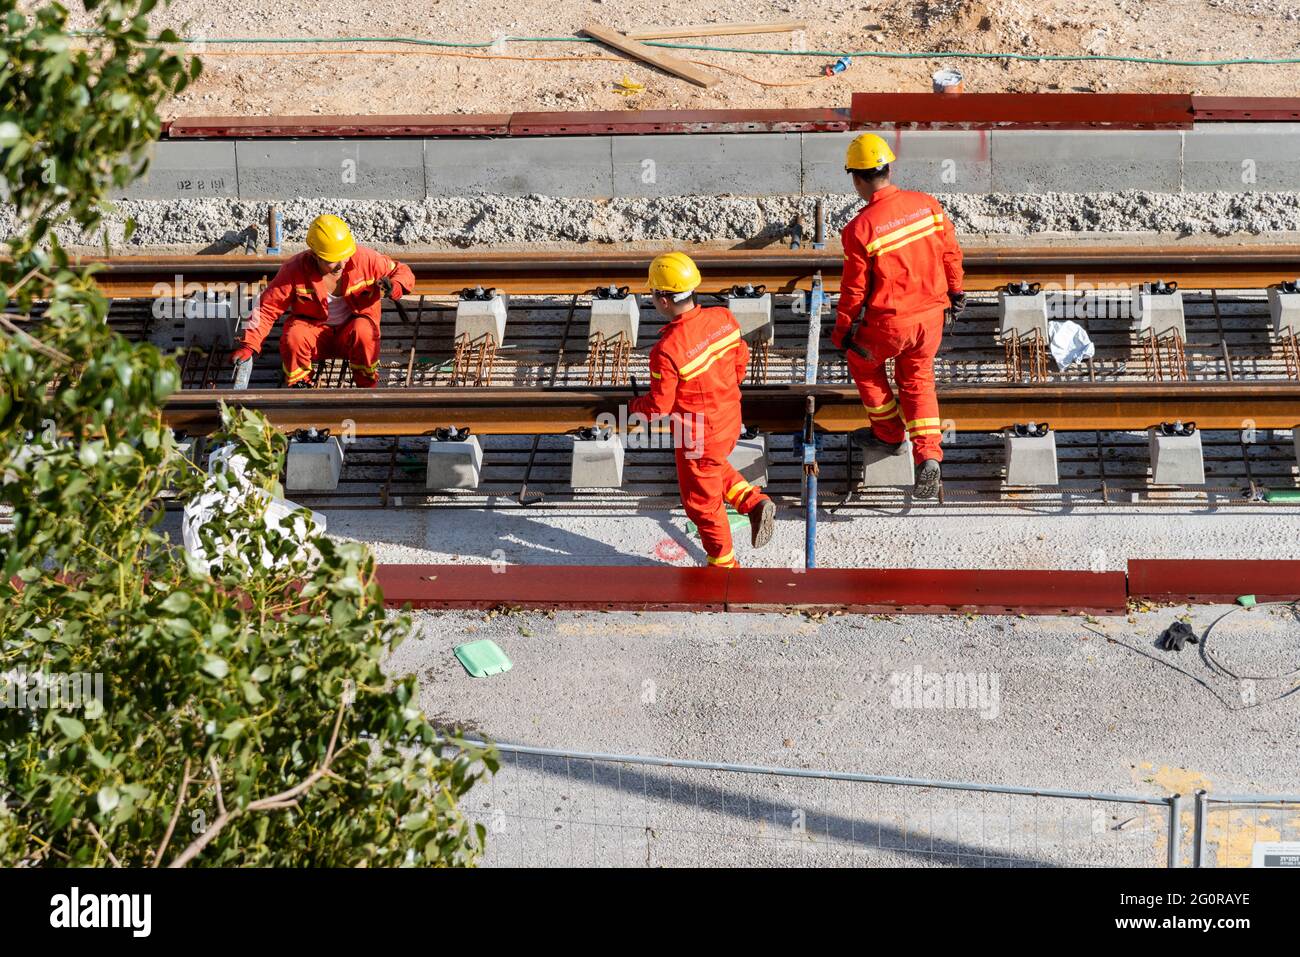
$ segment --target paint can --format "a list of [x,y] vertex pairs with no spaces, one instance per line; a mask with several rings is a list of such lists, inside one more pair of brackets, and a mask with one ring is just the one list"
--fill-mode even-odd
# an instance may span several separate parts
[[943,68],[932,74],[933,92],[941,94],[958,94],[963,92],[963,77],[960,71],[953,68]]

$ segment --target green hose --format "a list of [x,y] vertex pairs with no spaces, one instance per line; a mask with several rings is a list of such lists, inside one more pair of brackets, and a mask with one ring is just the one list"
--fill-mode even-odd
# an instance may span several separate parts
[[[1231,58],[1212,60],[1180,60],[1151,57],[1093,54],[1033,54],[1001,52],[940,51],[911,52],[887,51],[775,50],[652,41],[641,41],[649,46],[690,51],[721,52],[756,55],[831,58],[849,57],[854,58],[915,59],[975,59],[1054,62],[1114,62],[1184,67],[1218,67],[1234,65],[1300,65],[1300,57],[1256,58]],[[405,44],[454,48],[488,48],[498,42],[591,44],[599,42],[590,38],[567,36],[506,36],[496,40],[464,42],[407,37],[330,37],[326,38],[246,37],[217,38],[199,37],[180,37],[179,42],[219,45],[238,44],[320,44],[375,43]],[[72,36],[93,37],[103,35],[96,31],[70,31]]]

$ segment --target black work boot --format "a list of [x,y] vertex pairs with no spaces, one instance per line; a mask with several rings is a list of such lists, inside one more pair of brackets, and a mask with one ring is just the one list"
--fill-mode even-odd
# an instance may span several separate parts
[[914,498],[921,499],[930,499],[936,497],[941,474],[939,461],[934,459],[927,459],[922,464],[916,477],[913,492]]
[[860,448],[880,450],[892,454],[901,454],[905,446],[905,442],[892,443],[883,441],[877,437],[871,427],[864,427],[853,431],[849,437],[851,442]]
[[775,504],[769,499],[765,499],[747,515],[751,525],[751,543],[753,547],[759,548],[768,544],[773,536],[775,519]]

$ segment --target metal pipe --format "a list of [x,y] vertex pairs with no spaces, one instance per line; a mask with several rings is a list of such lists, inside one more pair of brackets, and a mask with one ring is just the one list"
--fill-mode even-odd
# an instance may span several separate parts
[[497,751],[607,763],[618,763],[658,767],[670,767],[799,778],[805,778],[947,790],[974,791],[1036,797],[1062,798],[1156,806],[1168,806],[1169,798],[1144,795],[1070,791],[1060,789],[1036,788],[934,779],[909,778],[823,770],[735,764],[649,756],[561,750],[464,738],[464,742],[474,747],[495,747]]
[[1206,850],[1207,802],[1205,789],[1196,791],[1195,800],[1194,831],[1193,846],[1193,866],[1200,869],[1204,866]]
[[803,460],[805,518],[805,569],[816,569],[815,547],[817,523],[818,479],[818,464],[816,458],[816,438],[814,422],[815,410],[815,399],[812,395],[806,397],[806,413],[802,447]]
[[1167,868],[1176,868],[1180,867],[1181,851],[1181,816],[1184,798],[1181,794],[1175,794],[1170,799],[1167,843],[1168,851]]

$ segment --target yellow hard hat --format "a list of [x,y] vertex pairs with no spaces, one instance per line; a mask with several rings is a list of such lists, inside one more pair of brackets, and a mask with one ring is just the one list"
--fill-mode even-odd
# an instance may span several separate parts
[[648,277],[650,289],[654,291],[663,291],[675,293],[685,293],[698,287],[702,280],[696,264],[689,256],[680,252],[671,252],[656,257],[650,264]]
[[846,170],[854,170],[875,169],[895,161],[895,155],[885,140],[878,135],[868,133],[856,137],[849,145],[846,156],[845,166]]
[[353,255],[356,250],[356,244],[348,225],[339,217],[328,214],[318,216],[310,225],[306,237],[306,243],[316,256],[328,262],[337,262]]

